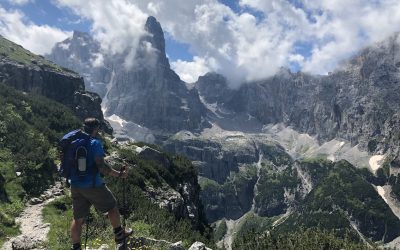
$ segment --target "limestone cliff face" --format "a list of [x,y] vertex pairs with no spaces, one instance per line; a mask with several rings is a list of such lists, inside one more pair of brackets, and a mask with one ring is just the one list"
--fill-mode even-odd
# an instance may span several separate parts
[[398,147],[395,141],[399,134],[394,130],[400,106],[400,44],[399,33],[387,40],[362,51],[336,71],[326,76],[315,76],[302,73],[292,73],[283,69],[271,78],[254,83],[242,85],[238,90],[234,90],[227,102],[225,97],[217,97],[212,92],[203,90],[219,82],[215,78],[202,78],[196,83],[196,87],[206,100],[219,103],[224,103],[224,107],[239,113],[246,113],[257,118],[262,123],[277,123],[282,122],[303,132],[317,136],[320,141],[327,141],[336,137],[345,138],[354,144],[359,144],[365,149],[371,152],[384,152],[391,148]]
[[[65,67],[69,67],[83,75],[89,89],[97,92],[105,100],[104,107],[106,111],[105,116],[115,114],[126,120],[136,123],[153,130],[169,133],[184,129],[193,130],[198,130],[208,125],[205,121],[205,108],[201,103],[197,91],[188,87],[170,67],[165,51],[165,43],[164,34],[159,22],[153,17],[149,17],[145,25],[147,35],[142,37],[135,52],[129,47],[122,54],[110,55],[101,52],[99,44],[87,34],[79,32],[75,32],[73,37],[57,44],[53,49],[52,53],[47,57]],[[102,64],[98,65],[94,62],[101,57]],[[135,57],[129,58],[129,54]]]
[[[135,63],[129,70],[125,67],[115,67],[115,72],[114,81],[106,97],[108,101],[106,115],[116,114],[127,120],[133,121],[137,123],[157,131],[172,132],[176,132],[182,129],[196,130],[203,127],[203,122],[202,118],[205,112],[203,107],[200,102],[196,89],[188,89],[175,72],[170,69],[170,66],[165,54],[165,44],[163,32],[160,25],[153,17],[149,17],[145,27],[149,34],[141,39],[136,55]],[[122,57],[116,64],[123,65]]]
[[0,55],[0,81],[19,90],[45,96],[63,104],[72,109],[75,114],[82,119],[90,116],[95,117],[103,121],[103,127],[108,132],[112,131],[111,127],[104,120],[101,108],[101,99],[97,94],[85,91],[84,83],[82,77],[72,71],[60,67],[46,60],[42,57],[33,54],[19,46],[9,41],[4,38],[0,37],[0,46],[3,52]]
[[84,32],[74,31],[73,36],[65,40],[58,43],[52,48],[52,52],[48,55],[46,55],[46,58],[64,67],[79,73],[84,79],[86,89],[99,94],[102,99],[106,93],[106,87],[111,79],[113,65],[101,54],[100,48],[100,44],[92,38],[89,34]]

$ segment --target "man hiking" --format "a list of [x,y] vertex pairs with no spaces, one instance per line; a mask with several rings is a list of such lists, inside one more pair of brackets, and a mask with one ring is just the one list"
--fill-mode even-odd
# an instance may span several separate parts
[[[77,165],[79,170],[71,171],[68,175],[70,180],[73,211],[73,218],[71,226],[72,250],[81,250],[81,245],[80,240],[84,218],[89,214],[91,204],[102,213],[107,214],[111,224],[114,229],[115,241],[118,243],[124,242],[125,238],[132,234],[132,229],[128,228],[122,228],[121,224],[120,215],[115,197],[107,187],[99,173],[119,178],[127,178],[127,170],[117,171],[104,162],[104,151],[100,140],[96,138],[100,125],[100,121],[95,118],[87,118],[84,122],[84,131],[87,137],[84,150],[86,154],[83,162],[79,162],[78,153],[76,149],[76,157],[78,161]],[[80,168],[84,168],[84,174],[79,174],[82,169]],[[75,132],[85,134],[78,130],[70,133]],[[67,134],[64,138],[69,135]]]

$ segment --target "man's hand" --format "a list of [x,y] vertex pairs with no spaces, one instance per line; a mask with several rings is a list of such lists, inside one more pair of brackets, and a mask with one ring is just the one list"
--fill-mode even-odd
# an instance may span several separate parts
[[120,171],[118,177],[123,178],[127,178],[128,174],[127,167],[126,164]]

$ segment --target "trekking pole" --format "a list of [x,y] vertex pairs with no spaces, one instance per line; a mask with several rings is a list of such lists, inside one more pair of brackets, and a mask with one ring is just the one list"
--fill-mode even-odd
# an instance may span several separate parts
[[84,249],[86,250],[88,237],[89,225],[89,221],[90,211],[86,218],[86,229],[85,238]]
[[[126,224],[126,215],[127,211],[126,204],[126,181],[124,177],[122,181],[123,183],[123,191],[122,195],[123,195],[122,201],[123,211],[123,229],[125,232]],[[124,237],[124,250],[126,250],[126,237]],[[123,165],[122,170],[122,171],[126,171],[126,165]]]
[[[126,225],[126,221],[124,220],[126,220],[125,216],[126,212],[126,189],[125,178],[123,178],[122,181],[122,188],[123,186],[122,195],[122,206],[121,210],[123,217],[123,224],[124,228]],[[123,166],[120,171],[124,172],[126,170],[126,166]]]

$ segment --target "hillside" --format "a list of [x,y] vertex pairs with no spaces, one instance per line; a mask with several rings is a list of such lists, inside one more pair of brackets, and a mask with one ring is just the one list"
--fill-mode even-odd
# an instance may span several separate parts
[[26,201],[31,197],[39,195],[43,191],[50,185],[54,183],[55,166],[58,159],[58,153],[56,147],[58,139],[67,131],[80,126],[80,122],[72,113],[69,109],[60,104],[46,98],[35,95],[27,95],[3,84],[0,84],[0,184],[1,188],[0,219],[0,236],[1,242],[6,236],[17,233],[17,228],[14,222],[13,218],[19,214],[22,210]]
[[[56,165],[58,158],[56,146],[59,139],[66,132],[81,126],[80,121],[64,106],[49,99],[35,95],[27,95],[1,83],[0,88],[0,115],[1,119],[0,128],[0,183],[1,187],[0,220],[0,244],[6,237],[17,234],[18,228],[13,219],[23,210],[26,201],[31,197],[37,196],[53,183],[57,177],[56,172]],[[197,240],[207,241],[211,236],[205,223],[199,198],[199,187],[197,183],[197,173],[189,161],[182,157],[165,154],[151,147],[134,145],[122,146],[113,144],[107,139],[106,148],[109,154],[114,155],[107,159],[117,167],[126,163],[132,167],[127,182],[127,208],[130,215],[128,223],[132,223],[139,233],[149,236],[175,241],[185,240],[189,244]],[[51,214],[57,213],[66,214],[63,221],[62,228],[70,222],[71,216],[71,202],[68,196],[62,201],[57,201],[49,211],[47,217],[51,224],[50,235],[58,234],[62,231],[64,241],[60,242],[60,238],[54,239],[50,237],[50,244],[60,244],[65,247],[69,246],[69,233],[57,227],[60,217],[51,219]],[[110,178],[108,181],[111,189],[115,191],[117,197],[121,197],[121,184]],[[108,234],[107,227],[103,227],[104,231],[100,230],[96,232],[104,236]],[[111,236],[103,239],[108,243]],[[91,240],[95,239],[97,234],[92,236]],[[136,153],[140,148],[142,153]],[[174,232],[169,230],[175,228]]]

